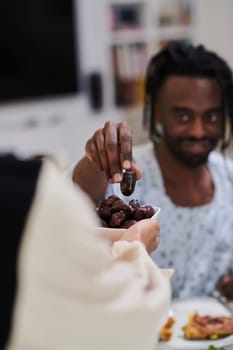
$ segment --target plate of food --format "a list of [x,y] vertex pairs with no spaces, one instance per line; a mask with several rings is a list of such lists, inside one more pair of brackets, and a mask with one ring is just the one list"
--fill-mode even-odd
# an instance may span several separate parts
[[[171,309],[172,315],[168,316],[174,320],[167,323],[170,327],[162,329],[160,334],[164,335],[164,340],[160,340],[159,349],[188,350],[207,350],[213,348],[233,349],[233,317],[230,311],[216,299],[211,297],[201,297],[182,300],[176,300],[172,302]],[[166,340],[166,335],[168,336]]]

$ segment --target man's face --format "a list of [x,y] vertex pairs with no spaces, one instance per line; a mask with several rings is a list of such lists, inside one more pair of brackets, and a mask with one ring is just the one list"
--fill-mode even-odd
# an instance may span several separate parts
[[164,132],[163,143],[166,149],[182,162],[189,166],[197,166],[206,163],[209,154],[216,146],[223,131],[223,104],[220,89],[216,80],[212,79],[187,77],[174,76],[168,78],[161,87],[155,106],[155,122],[161,122]]

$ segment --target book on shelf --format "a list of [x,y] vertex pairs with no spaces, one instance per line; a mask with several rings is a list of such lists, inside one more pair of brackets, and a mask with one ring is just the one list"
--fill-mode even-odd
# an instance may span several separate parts
[[144,4],[140,3],[129,3],[127,4],[121,3],[119,4],[112,4],[109,8],[109,26],[112,31],[119,31],[141,29],[143,26],[143,14]]
[[147,54],[147,49],[145,43],[135,43],[137,44],[121,45],[116,45],[112,47],[113,72],[115,85],[115,102],[117,106],[128,106],[142,104],[144,97],[144,79],[147,62],[148,59]]

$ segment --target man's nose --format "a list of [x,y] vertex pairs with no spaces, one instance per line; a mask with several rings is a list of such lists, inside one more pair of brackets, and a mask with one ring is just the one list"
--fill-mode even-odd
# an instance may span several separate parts
[[192,123],[190,132],[192,135],[193,136],[197,138],[201,138],[201,137],[205,136],[206,132],[204,123],[202,119],[198,117],[195,117]]

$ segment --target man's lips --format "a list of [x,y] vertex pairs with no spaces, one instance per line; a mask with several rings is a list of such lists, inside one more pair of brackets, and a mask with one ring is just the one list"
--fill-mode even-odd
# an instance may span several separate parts
[[211,142],[208,140],[195,141],[187,140],[183,140],[182,143],[182,148],[189,152],[198,154],[208,152],[211,147]]

